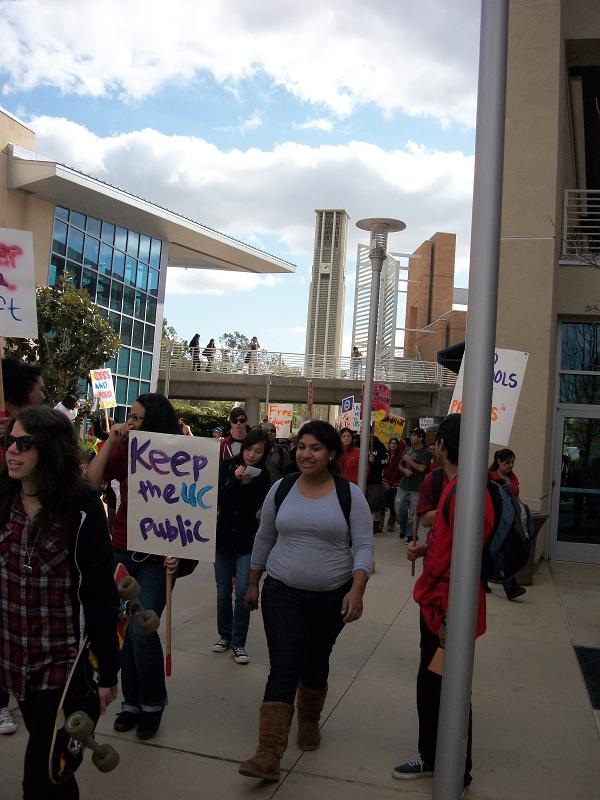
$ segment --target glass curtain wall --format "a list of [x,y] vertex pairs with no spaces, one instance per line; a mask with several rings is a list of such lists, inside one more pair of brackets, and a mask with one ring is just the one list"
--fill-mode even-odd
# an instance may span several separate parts
[[115,410],[115,420],[124,422],[127,409],[139,394],[150,391],[157,308],[161,251],[162,244],[159,240],[76,211],[56,206],[55,211],[48,284],[53,286],[63,277],[78,287],[85,287],[92,302],[96,303],[101,314],[108,318],[121,343],[118,355],[105,364],[113,371],[118,406]]

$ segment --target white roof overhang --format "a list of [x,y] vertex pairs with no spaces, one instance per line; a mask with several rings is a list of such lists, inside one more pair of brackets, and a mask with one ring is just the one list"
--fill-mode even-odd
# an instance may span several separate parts
[[34,152],[11,144],[8,150],[8,188],[22,190],[54,204],[81,211],[85,213],[160,239],[168,244],[168,266],[205,269],[216,269],[257,273],[291,273],[295,271],[295,265],[209,228],[201,224],[57,162],[40,160]]

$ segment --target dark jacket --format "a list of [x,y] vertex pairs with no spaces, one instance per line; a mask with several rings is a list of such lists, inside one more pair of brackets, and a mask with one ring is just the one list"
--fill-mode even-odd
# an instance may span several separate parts
[[116,684],[119,667],[119,653],[117,630],[119,599],[113,578],[113,554],[105,512],[97,492],[93,490],[85,490],[74,516],[70,550],[71,571],[74,599],[79,599],[83,608],[84,624],[84,633],[88,635],[99,664],[100,686],[109,687]]
[[251,553],[255,535],[259,525],[256,513],[262,506],[271,484],[268,470],[263,466],[261,474],[244,486],[235,476],[235,471],[242,463],[241,455],[222,462],[220,467],[218,501],[219,505],[216,538],[216,550],[222,554],[232,556]]

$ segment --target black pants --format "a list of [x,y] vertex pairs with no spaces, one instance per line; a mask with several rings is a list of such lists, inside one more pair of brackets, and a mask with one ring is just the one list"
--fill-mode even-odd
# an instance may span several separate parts
[[53,734],[55,718],[63,689],[42,690],[42,691],[27,690],[24,700],[18,702],[29,736],[25,756],[23,786],[23,800],[79,800],[79,791],[74,777],[61,785],[51,784],[48,772],[50,746]]
[[[429,766],[434,767],[435,761],[442,677],[428,670],[429,665],[439,645],[439,638],[432,633],[421,615],[420,620],[421,642],[421,656],[419,670],[417,678],[417,705],[419,720],[419,736],[418,747],[422,760]],[[465,786],[471,784],[471,776],[472,762],[471,758],[472,744],[472,712],[470,710],[464,780]]]
[[293,704],[299,680],[309,689],[318,690],[326,688],[329,671],[329,659],[335,640],[344,626],[341,613],[342,600],[351,588],[351,581],[335,590],[322,592],[294,589],[268,576],[263,585],[261,606],[270,659],[270,670],[263,701]]

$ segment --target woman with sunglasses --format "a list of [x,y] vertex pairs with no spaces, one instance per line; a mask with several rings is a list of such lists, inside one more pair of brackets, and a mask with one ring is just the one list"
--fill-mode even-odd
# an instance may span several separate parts
[[[115,564],[121,561],[140,585],[140,601],[145,608],[152,609],[160,616],[166,603],[166,570],[173,574],[178,564],[177,559],[145,554],[127,550],[128,438],[130,429],[182,435],[176,412],[168,399],[157,393],[141,394],[131,407],[126,423],[117,424],[112,427],[104,446],[88,466],[87,475],[92,485],[99,487],[104,481],[119,480],[121,501],[112,528],[112,536]],[[129,625],[127,631],[125,644],[121,654],[121,666],[123,701],[122,709],[115,719],[114,730],[124,732],[137,728],[137,737],[143,740],[150,739],[157,733],[167,699],[162,646],[157,632],[146,634],[137,625]]]
[[113,579],[113,560],[105,513],[97,493],[90,491],[83,480],[81,450],[73,424],[62,414],[40,405],[17,412],[11,433],[2,438],[5,462],[0,472],[0,668],[0,683],[16,696],[29,736],[25,756],[23,796],[26,800],[79,798],[75,778],[54,786],[48,776],[48,758],[56,714],[68,676],[84,634],[88,634],[99,665],[98,701],[101,713],[116,696],[119,661],[116,628],[119,601]]

